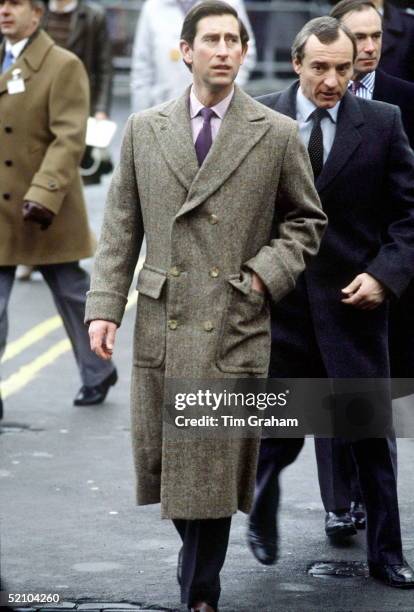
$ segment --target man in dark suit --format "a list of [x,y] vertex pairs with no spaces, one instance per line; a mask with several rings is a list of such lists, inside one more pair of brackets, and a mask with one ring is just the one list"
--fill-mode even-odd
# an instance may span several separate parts
[[[341,21],[355,35],[358,53],[354,65],[353,79],[347,88],[358,97],[383,101],[397,105],[401,111],[403,124],[412,148],[414,148],[414,84],[402,80],[389,75],[377,68],[381,55],[382,29],[382,19],[373,2],[368,0],[342,0],[331,10],[331,16]],[[327,527],[330,535],[337,537],[341,535],[356,535],[356,528],[365,528],[365,515],[349,443],[340,439],[316,439],[315,444],[321,494],[326,512],[335,513],[338,507],[351,511],[332,518]],[[414,330],[414,285],[412,282],[399,300],[391,300],[389,328],[391,374],[397,378],[414,378],[414,339],[410,330]],[[393,386],[394,395],[402,395],[413,390],[402,384]],[[396,447],[394,439],[392,445],[396,464]]]
[[[331,17],[321,17],[306,24],[296,37],[292,48],[293,66],[300,80],[283,92],[262,97],[261,101],[271,108],[297,119],[302,140],[307,145],[315,175],[316,186],[329,222],[319,253],[299,279],[296,289],[272,308],[272,348],[270,377],[352,379],[389,377],[388,331],[388,297],[400,295],[410,281],[408,271],[414,266],[414,252],[408,243],[414,229],[414,199],[412,188],[414,177],[414,158],[401,124],[400,111],[395,107],[354,97],[347,90],[356,54],[355,39],[346,27]],[[371,438],[352,442],[352,449],[358,466],[361,488],[366,503],[368,522],[367,536],[369,571],[372,576],[393,587],[414,588],[414,572],[403,558],[395,473],[389,439]],[[276,561],[276,513],[278,501],[278,479],[280,471],[296,457],[304,443],[302,439],[262,439],[254,506],[249,521],[248,542],[259,562],[270,564]],[[391,208],[396,218],[389,221]]]
[[414,16],[411,14],[394,6],[391,2],[382,0],[375,0],[376,7],[384,14],[382,55],[380,63],[380,67],[386,72],[399,78],[414,82]]

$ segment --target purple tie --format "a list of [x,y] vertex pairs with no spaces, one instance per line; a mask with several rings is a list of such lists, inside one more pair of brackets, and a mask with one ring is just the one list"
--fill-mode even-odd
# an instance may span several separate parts
[[359,81],[352,81],[351,86],[351,92],[355,95],[356,95],[358,90],[359,90],[361,86],[361,82]]
[[200,110],[198,114],[202,116],[204,120],[202,128],[198,135],[197,139],[195,143],[195,148],[199,166],[201,166],[211,147],[212,143],[211,121],[212,117],[217,116],[215,112],[211,108],[205,107]]

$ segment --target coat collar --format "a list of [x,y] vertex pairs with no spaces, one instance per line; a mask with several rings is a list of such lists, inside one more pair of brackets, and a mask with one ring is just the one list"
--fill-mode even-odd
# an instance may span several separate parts
[[237,168],[249,152],[270,128],[270,122],[266,117],[265,111],[245,93],[235,86],[235,92],[216,138],[201,168],[198,165],[191,130],[188,103],[189,89],[176,101],[162,107],[158,113],[151,118],[151,123],[166,161],[180,182],[188,191],[187,199],[177,216],[183,215],[206,201],[229,177]]
[[[355,150],[361,142],[361,136],[358,128],[364,123],[364,119],[360,109],[358,99],[354,97],[351,93],[346,92],[342,100],[339,108],[337,125],[335,137],[332,148],[321,173],[317,179],[315,185],[319,193],[328,186],[347,162]],[[296,94],[300,83],[297,81],[280,94],[276,104],[276,110],[296,120]]]
[[[55,43],[53,41],[43,30],[39,30],[35,37],[24,50],[13,65],[13,68],[20,68],[22,72],[22,76],[25,81],[31,77],[32,72],[37,72],[39,71],[46,56]],[[10,70],[0,75],[0,94],[4,93],[7,89],[7,83],[10,78]],[[1,57],[3,53],[5,43],[3,42],[0,48]]]

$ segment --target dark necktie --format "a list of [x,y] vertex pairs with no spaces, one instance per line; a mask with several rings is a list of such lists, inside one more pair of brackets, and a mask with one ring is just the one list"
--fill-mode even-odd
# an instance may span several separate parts
[[321,120],[329,115],[326,109],[317,108],[311,115],[313,126],[308,146],[308,150],[315,180],[317,179],[321,172],[323,167],[323,135],[321,127]]
[[199,166],[201,166],[211,147],[212,143],[211,121],[212,117],[217,116],[215,112],[211,108],[205,107],[198,112],[203,118],[203,125],[201,130],[199,133],[195,143],[195,148]]
[[14,57],[11,51],[7,51],[4,57],[2,65],[2,73],[6,72],[13,64],[14,62]]
[[360,81],[352,81],[351,83],[351,87],[350,87],[352,94],[356,95],[358,91],[361,87],[362,85]]

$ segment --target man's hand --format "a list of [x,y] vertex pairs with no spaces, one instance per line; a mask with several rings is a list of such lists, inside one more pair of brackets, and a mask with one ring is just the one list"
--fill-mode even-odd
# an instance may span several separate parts
[[24,201],[22,212],[24,221],[29,221],[40,224],[42,231],[46,230],[51,224],[55,216],[53,212],[39,204],[35,202],[29,201]]
[[108,119],[108,115],[104,112],[103,111],[99,111],[95,113],[94,118],[98,120],[106,120]]
[[387,297],[387,289],[377,280],[368,273],[362,273],[355,277],[353,281],[346,287],[342,291],[347,297],[341,300],[342,302],[363,310],[372,310],[378,307]]
[[110,321],[100,320],[93,320],[89,326],[90,349],[99,357],[105,360],[111,359],[114,347],[117,328],[116,324]]
[[251,286],[252,290],[253,290],[259,293],[265,294],[266,292],[266,287],[259,276],[253,272],[252,273],[252,282]]

